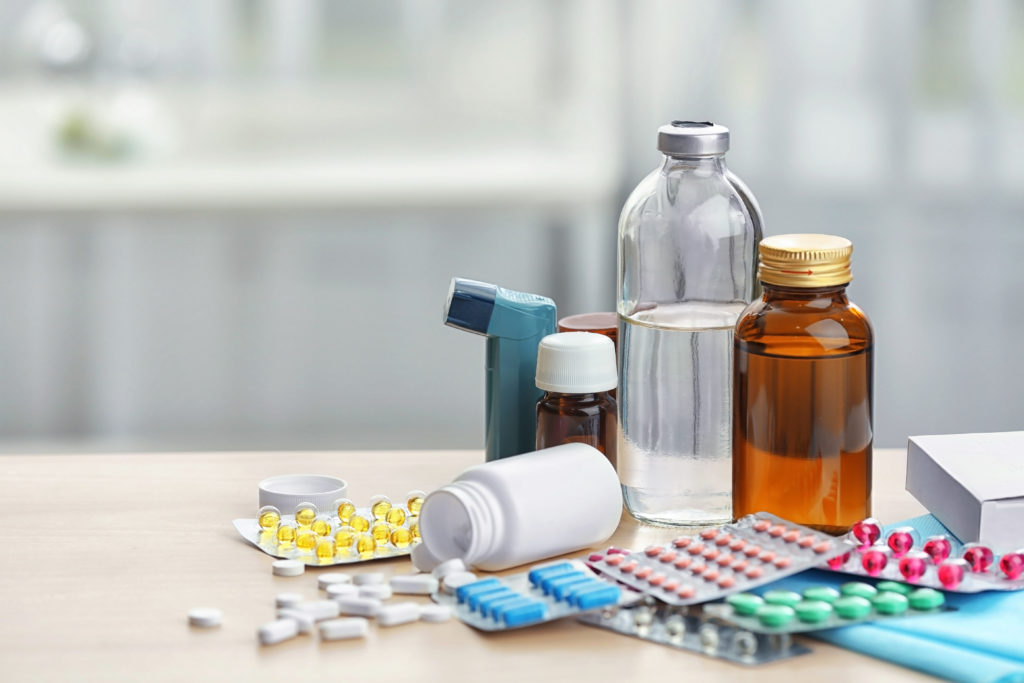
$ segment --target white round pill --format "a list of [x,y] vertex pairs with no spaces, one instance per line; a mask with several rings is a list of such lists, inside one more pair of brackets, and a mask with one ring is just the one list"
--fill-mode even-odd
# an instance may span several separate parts
[[279,608],[289,608],[303,601],[303,596],[298,593],[279,593],[275,598],[275,606]]
[[275,561],[272,565],[272,571],[274,575],[281,576],[287,576],[289,577],[302,575],[305,570],[305,566],[302,562],[295,560],[282,559]]
[[329,598],[334,599],[341,597],[348,597],[358,595],[360,590],[357,586],[350,584],[339,584],[341,583],[328,585],[326,591]]
[[355,585],[360,586],[376,584],[382,584],[384,581],[384,575],[380,572],[369,572],[355,575],[352,580]]
[[453,558],[440,563],[431,572],[433,577],[443,580],[446,575],[458,571],[466,571],[467,568],[462,559],[457,558]]
[[426,544],[422,541],[413,547],[411,554],[411,560],[414,567],[421,572],[431,572],[441,561],[428,549]]
[[191,625],[199,627],[207,628],[220,626],[222,622],[222,611],[216,608],[206,607],[192,608],[188,613],[188,620]]
[[441,623],[449,620],[451,616],[451,611],[448,606],[437,604],[430,604],[421,607],[421,619],[426,622],[437,623]]
[[355,638],[360,637],[366,637],[368,630],[368,620],[361,617],[348,617],[324,621],[319,624],[319,628],[321,639],[325,641]]
[[390,586],[386,584],[372,584],[359,586],[359,597],[370,598],[381,600],[386,600],[392,598],[392,590]]
[[457,588],[474,582],[478,580],[477,575],[471,572],[465,571],[458,571],[447,574],[444,578],[442,583],[444,592],[450,594],[454,593]]
[[322,590],[326,590],[328,586],[336,584],[350,584],[352,581],[351,577],[347,574],[339,573],[326,573],[318,576],[318,587]]

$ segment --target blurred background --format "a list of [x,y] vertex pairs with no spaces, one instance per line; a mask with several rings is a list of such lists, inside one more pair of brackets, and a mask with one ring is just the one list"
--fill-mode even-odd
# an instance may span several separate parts
[[655,128],[674,118],[721,121],[733,130],[728,162],[760,199],[768,233],[832,231],[855,244],[851,297],[871,315],[876,329],[876,445],[901,447],[910,434],[1020,429],[1024,396],[1019,345],[1024,333],[1024,3],[1008,0],[872,1],[485,0],[91,0],[0,0],[0,451],[214,448],[474,448],[482,446],[484,340],[440,324],[449,280],[455,274],[554,297],[562,314],[614,309],[616,221],[629,190],[657,163]]

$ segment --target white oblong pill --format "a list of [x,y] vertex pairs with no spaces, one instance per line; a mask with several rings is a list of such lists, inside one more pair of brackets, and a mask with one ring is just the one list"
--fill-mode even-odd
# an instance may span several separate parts
[[437,623],[441,623],[449,620],[451,616],[451,610],[448,606],[437,604],[430,604],[421,607],[421,619],[426,622]]
[[295,560],[282,559],[275,561],[272,565],[272,571],[274,575],[281,576],[298,576],[303,574],[305,570],[305,566],[302,562]]
[[444,593],[453,594],[457,588],[474,582],[478,580],[477,575],[471,572],[465,571],[458,571],[447,574],[442,581]]
[[340,613],[368,617],[374,617],[382,605],[381,601],[377,599],[360,597],[343,597],[336,601],[339,606]]
[[272,645],[296,637],[299,632],[299,626],[296,620],[288,618],[284,618],[266,623],[259,627],[257,633],[260,643],[264,645]]
[[332,599],[326,599],[322,600],[304,601],[295,605],[292,609],[300,610],[310,615],[316,621],[333,618],[337,617],[340,613],[338,603]]
[[286,608],[291,607],[303,601],[303,596],[298,593],[280,593],[275,598],[275,606],[279,608]]
[[325,591],[330,585],[341,584],[349,584],[352,582],[352,578],[348,574],[338,573],[326,573],[318,576],[318,588]]
[[276,613],[278,619],[286,618],[295,620],[298,625],[298,633],[307,634],[311,632],[315,621],[312,615],[302,610],[293,608],[279,608]]
[[437,591],[439,582],[436,578],[428,574],[413,574],[411,575],[403,575],[393,576],[390,581],[390,585],[393,592],[399,594],[409,594],[430,595]]
[[416,569],[422,572],[430,572],[440,564],[441,560],[434,555],[427,547],[426,544],[421,541],[413,547],[410,557],[413,565]]
[[359,594],[360,588],[351,584],[340,584],[332,584],[327,587],[326,591],[329,598],[336,599],[343,597],[355,596]]
[[466,571],[467,568],[462,559],[457,558],[453,558],[440,563],[431,571],[431,575],[436,578],[442,580],[448,574],[459,571]]
[[355,575],[352,580],[355,585],[360,586],[378,584],[382,584],[384,581],[384,577],[383,573],[377,572],[368,572]]
[[381,626],[395,626],[420,620],[421,609],[419,604],[414,602],[405,602],[403,603],[396,603],[382,606],[375,615],[378,622]]
[[368,620],[361,617],[348,617],[324,621],[319,624],[319,630],[321,639],[326,641],[364,637],[368,634]]
[[216,608],[208,607],[200,607],[189,610],[188,615],[188,620],[191,625],[204,628],[216,627],[221,625],[223,616],[222,611]]
[[386,584],[373,584],[369,585],[364,585],[359,587],[359,596],[365,598],[371,598],[381,600],[386,600],[392,598],[392,590],[390,586]]

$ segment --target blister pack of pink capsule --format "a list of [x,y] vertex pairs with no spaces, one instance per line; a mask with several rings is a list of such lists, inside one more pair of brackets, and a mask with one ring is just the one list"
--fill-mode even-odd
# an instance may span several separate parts
[[596,571],[669,604],[686,605],[712,601],[813,567],[828,559],[851,551],[855,545],[847,539],[838,539],[810,528],[798,525],[771,514],[762,512],[746,516],[731,524],[705,529],[695,535],[680,536],[667,546],[652,546],[640,552],[630,552],[613,549],[588,556],[588,564]]
[[1024,589],[1024,549],[997,556],[989,547],[977,543],[965,543],[954,558],[954,545],[948,536],[936,535],[922,539],[914,527],[906,526],[893,529],[883,536],[882,526],[875,519],[869,518],[854,524],[847,537],[855,545],[851,551],[829,558],[820,568],[845,573],[903,582],[955,592],[968,593],[995,590],[1011,591]]

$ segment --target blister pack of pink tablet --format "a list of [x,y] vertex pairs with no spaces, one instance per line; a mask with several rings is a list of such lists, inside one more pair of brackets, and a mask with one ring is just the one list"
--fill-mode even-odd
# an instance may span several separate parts
[[854,524],[847,538],[854,547],[849,551],[830,558],[818,568],[856,575],[904,582],[909,584],[963,593],[997,590],[1011,591],[1024,589],[1024,549],[997,556],[989,547],[977,543],[967,543],[954,554],[954,542],[947,536],[937,535],[922,539],[913,526],[898,527],[883,535],[882,527],[875,519],[869,518]]
[[630,552],[613,549],[589,555],[588,564],[596,571],[669,604],[682,605],[696,604],[718,599],[813,567],[828,559],[852,551],[854,543],[846,539],[838,539],[808,527],[795,524],[770,513],[756,513],[724,526],[705,529],[697,534],[680,536],[666,546],[653,546],[639,552]]

